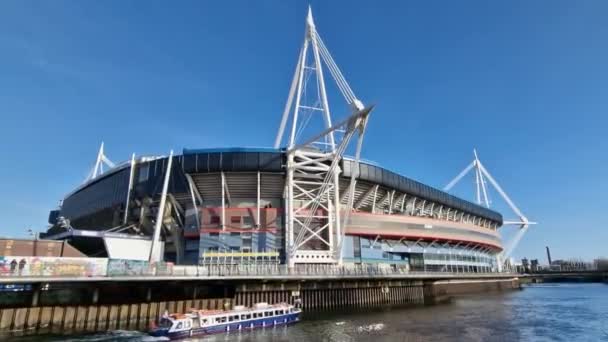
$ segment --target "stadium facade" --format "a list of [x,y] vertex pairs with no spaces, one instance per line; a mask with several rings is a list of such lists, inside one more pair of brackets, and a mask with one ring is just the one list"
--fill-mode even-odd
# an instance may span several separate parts
[[[186,150],[173,158],[162,230],[166,259],[186,264],[233,263],[285,263],[286,233],[285,227],[286,152],[273,149],[227,148],[219,149]],[[502,225],[502,216],[498,213],[367,162],[360,162],[354,194],[354,205],[345,229],[341,252],[344,263],[383,263],[389,265],[408,267],[413,270],[488,270],[496,268],[496,256],[502,249],[498,228]],[[152,237],[169,157],[142,158],[118,166],[87,182],[66,196],[59,209],[51,212],[49,223],[54,224],[43,237],[69,240],[71,244],[90,256],[112,257],[115,241],[124,239],[133,247],[133,241]],[[341,202],[346,207],[349,178],[354,171],[354,160],[343,157],[340,164]],[[323,246],[311,244],[308,248],[322,250]]]
[[[499,230],[504,220],[499,213],[416,181],[359,158],[363,137],[372,107],[367,107],[355,96],[319,36],[309,11],[303,44],[274,148],[185,149],[178,155],[133,158],[120,165],[111,164],[101,149],[95,167],[87,181],[64,198],[59,208],[51,212],[49,219],[50,226],[43,238],[67,240],[88,256],[150,260],[162,258],[181,264],[235,264],[286,263],[293,267],[299,264],[376,264],[422,271],[485,272],[500,269],[500,255],[503,250]],[[335,125],[330,115],[323,70],[329,72],[353,113]],[[301,140],[302,128],[315,116],[321,118],[325,129]],[[318,98],[306,103],[306,86],[313,86]],[[352,158],[344,156],[352,140],[357,142]],[[283,134],[290,121],[291,132],[283,145]],[[105,163],[111,166],[106,172],[100,171]]]

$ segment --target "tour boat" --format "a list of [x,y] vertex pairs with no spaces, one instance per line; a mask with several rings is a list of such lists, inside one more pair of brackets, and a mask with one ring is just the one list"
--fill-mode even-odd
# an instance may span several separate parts
[[184,314],[170,314],[166,313],[159,319],[158,324],[153,324],[149,333],[153,336],[163,336],[172,339],[176,339],[226,332],[237,331],[281,325],[285,325],[298,322],[300,318],[301,309],[290,304],[284,303],[272,305],[265,303],[257,303],[251,308],[243,306],[235,306],[233,310],[198,310],[192,309],[188,312]]

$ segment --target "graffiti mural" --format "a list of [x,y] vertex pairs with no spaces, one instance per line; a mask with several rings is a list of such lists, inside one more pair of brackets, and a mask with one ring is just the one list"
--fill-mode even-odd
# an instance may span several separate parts
[[107,258],[79,258],[57,257],[31,257],[5,256],[0,258],[0,276],[81,276],[85,277],[100,276],[105,276],[107,271]]
[[108,267],[107,271],[109,276],[125,276],[148,275],[153,275],[154,271],[149,262],[147,261],[136,260],[118,259],[110,259],[108,262]]

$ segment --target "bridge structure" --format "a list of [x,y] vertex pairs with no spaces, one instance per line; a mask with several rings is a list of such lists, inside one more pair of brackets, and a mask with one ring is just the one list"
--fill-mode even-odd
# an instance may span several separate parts
[[608,283],[608,271],[596,270],[587,270],[585,271],[548,271],[520,274],[519,277],[522,283],[533,283],[556,282],[601,282]]
[[[183,311],[189,307],[222,308],[257,302],[301,301],[306,309],[346,306],[417,303],[455,293],[519,287],[516,275],[501,271],[505,250],[500,232],[504,217],[487,206],[462,199],[361,158],[364,138],[374,106],[366,106],[353,92],[320,36],[310,10],[306,19],[304,38],[274,145],[268,148],[221,148],[185,149],[180,153],[152,156],[132,155],[129,161],[115,164],[107,157],[102,144],[90,175],[82,185],[69,192],[49,217],[50,227],[40,238],[65,241],[89,258],[55,258],[40,256],[0,256],[0,289],[9,295],[0,300],[0,332],[49,329],[88,331],[113,328],[140,328],[164,310]],[[341,117],[330,111],[326,74],[330,75],[348,110]],[[500,188],[476,157],[473,167],[483,183],[484,176]],[[519,215],[522,227],[531,224],[524,215]]]

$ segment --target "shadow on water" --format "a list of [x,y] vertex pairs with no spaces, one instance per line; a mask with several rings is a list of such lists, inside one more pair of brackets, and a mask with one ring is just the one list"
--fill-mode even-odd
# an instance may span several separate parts
[[[551,284],[529,285],[520,291],[458,296],[436,304],[339,309],[321,312],[309,311],[304,314],[303,321],[292,326],[262,329],[249,332],[238,332],[185,340],[201,342],[230,341],[250,342],[271,341],[375,341],[569,341],[608,341],[608,286],[601,284]],[[85,342],[126,341],[159,341],[140,332],[114,331],[105,333],[67,337],[49,335],[11,339],[18,342],[61,341]]]

